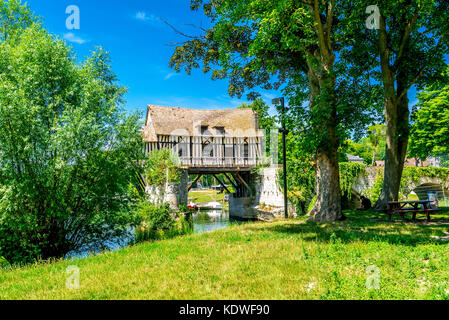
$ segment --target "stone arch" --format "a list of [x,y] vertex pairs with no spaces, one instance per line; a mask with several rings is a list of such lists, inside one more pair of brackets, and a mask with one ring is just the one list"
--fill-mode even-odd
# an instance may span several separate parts
[[436,177],[427,177],[423,176],[417,181],[410,181],[402,185],[401,190],[403,194],[409,194],[416,193],[420,200],[425,200],[428,198],[427,191],[438,191],[440,196],[443,191],[443,186],[447,189],[447,183],[441,179]]
[[[403,194],[410,194],[414,192],[417,193],[420,200],[427,200],[427,191],[437,191],[439,199],[443,200],[445,195],[449,202],[449,177],[445,180],[441,178],[437,177],[422,176],[416,181],[410,180],[403,183],[400,191]],[[374,187],[378,176],[382,173],[383,168],[373,167],[368,167],[363,174],[361,174],[355,178],[352,188],[353,197],[358,197],[361,195],[366,195],[366,192]],[[371,199],[372,203],[375,199]],[[445,193],[443,195],[443,188]]]
[[427,200],[428,198],[427,192],[429,191],[433,191],[437,192],[438,198],[439,200],[443,200],[445,197],[449,199],[449,190],[446,188],[444,188],[442,183],[423,183],[425,184],[418,185],[412,190],[418,197],[421,200]]

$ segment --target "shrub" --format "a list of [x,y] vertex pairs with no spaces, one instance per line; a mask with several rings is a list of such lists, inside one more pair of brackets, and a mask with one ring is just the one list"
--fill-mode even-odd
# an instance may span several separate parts
[[190,214],[185,214],[173,212],[170,208],[169,204],[159,205],[161,206],[154,205],[144,199],[139,203],[137,213],[139,218],[140,224],[136,229],[136,243],[153,240],[159,240],[171,238],[176,236],[188,234],[193,232],[192,220]]
[[138,206],[138,216],[141,220],[143,222],[149,225],[151,229],[156,230],[168,230],[172,228],[175,222],[175,219],[172,214],[169,204],[165,204],[160,206],[154,205],[149,202],[143,199]]
[[145,174],[147,182],[150,185],[158,187],[163,187],[167,181],[167,179],[169,183],[175,183],[179,182],[181,173],[180,166],[181,162],[178,156],[170,150],[166,149],[159,150],[153,150],[149,155],[147,160],[145,164]]
[[10,266],[9,262],[2,256],[0,256],[0,268],[4,268]]

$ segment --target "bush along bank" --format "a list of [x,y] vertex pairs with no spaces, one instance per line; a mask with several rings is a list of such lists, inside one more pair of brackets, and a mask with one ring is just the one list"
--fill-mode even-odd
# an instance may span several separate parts
[[136,229],[135,243],[139,243],[147,241],[154,241],[168,239],[179,236],[193,233],[193,223],[192,216],[188,209],[182,210],[179,212],[175,212],[171,209],[169,204],[157,205],[152,204],[146,200],[142,200],[138,206],[137,212],[141,222]]

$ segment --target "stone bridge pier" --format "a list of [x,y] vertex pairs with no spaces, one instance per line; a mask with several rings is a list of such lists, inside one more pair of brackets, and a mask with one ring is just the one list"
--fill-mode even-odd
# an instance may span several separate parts
[[156,205],[161,205],[167,203],[169,204],[171,209],[177,211],[178,211],[181,205],[187,205],[188,199],[188,186],[189,178],[187,170],[182,170],[180,175],[180,179],[179,183],[170,183],[168,180],[163,187],[157,186],[147,185],[145,190],[148,197],[148,201]]
[[[283,218],[285,214],[284,205],[284,197],[280,182],[279,169],[280,168],[272,166],[272,167],[260,169],[258,173],[253,173],[249,176],[250,180],[249,183],[251,186],[251,193],[241,196],[234,194],[230,199],[229,209],[230,211],[230,216],[237,219],[252,220],[272,220],[278,218]],[[296,216],[296,212],[289,206],[289,215],[292,217]]]

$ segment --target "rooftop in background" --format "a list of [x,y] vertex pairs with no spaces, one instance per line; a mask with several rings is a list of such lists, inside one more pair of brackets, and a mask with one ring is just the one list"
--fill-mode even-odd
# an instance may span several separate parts
[[215,136],[238,137],[260,137],[264,135],[259,130],[258,115],[250,108],[242,109],[206,110],[179,108],[149,105],[147,109],[147,113],[144,131],[144,142],[154,142],[158,141],[158,136]]
[[362,163],[362,164],[364,163],[364,159],[357,156],[352,155],[348,154],[347,155],[348,161],[351,162]]
[[[447,169],[449,162],[449,157],[446,155],[439,155],[441,156],[436,156],[430,157],[423,161],[423,160],[416,158],[407,158],[404,163],[405,168],[406,167],[440,167],[444,168],[445,166]],[[380,167],[384,167],[385,165],[385,161],[376,161],[374,166]]]

